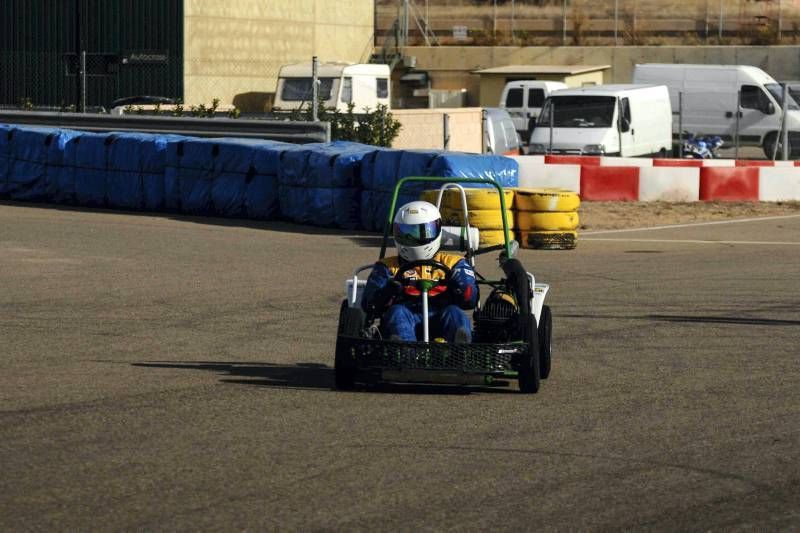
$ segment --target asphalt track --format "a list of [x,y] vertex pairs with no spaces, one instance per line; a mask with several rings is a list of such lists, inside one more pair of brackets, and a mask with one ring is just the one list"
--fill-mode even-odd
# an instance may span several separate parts
[[[0,203],[0,530],[420,530],[646,529],[651,530],[797,529],[800,517],[800,217],[642,231],[583,234],[575,252],[522,251],[523,263],[552,286],[549,300],[554,312],[554,371],[537,396],[519,395],[515,385],[495,388],[394,387],[346,393],[331,390],[335,327],[344,281],[354,267],[377,258],[376,237],[288,225],[67,210]],[[484,258],[480,270],[494,272],[493,259]]]

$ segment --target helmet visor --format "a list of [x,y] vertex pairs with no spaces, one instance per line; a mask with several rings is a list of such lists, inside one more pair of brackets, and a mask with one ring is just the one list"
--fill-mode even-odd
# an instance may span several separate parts
[[394,223],[393,230],[394,238],[397,245],[406,246],[419,246],[427,244],[435,240],[441,234],[441,218],[436,220],[418,224],[414,224]]

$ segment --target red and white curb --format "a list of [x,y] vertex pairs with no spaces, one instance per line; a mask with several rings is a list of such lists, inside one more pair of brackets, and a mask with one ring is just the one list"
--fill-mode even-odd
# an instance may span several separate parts
[[591,156],[513,156],[520,168],[519,186],[527,188],[556,187],[578,192],[585,201],[666,201],[681,202],[704,201],[800,201],[800,161],[702,160],[595,157]]

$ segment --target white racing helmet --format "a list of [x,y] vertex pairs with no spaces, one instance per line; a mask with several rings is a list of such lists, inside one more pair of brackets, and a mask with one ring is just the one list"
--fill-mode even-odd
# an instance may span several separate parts
[[438,208],[433,204],[423,201],[414,201],[401,206],[395,216],[393,226],[393,235],[399,256],[407,262],[430,259],[438,252],[441,242],[442,219]]

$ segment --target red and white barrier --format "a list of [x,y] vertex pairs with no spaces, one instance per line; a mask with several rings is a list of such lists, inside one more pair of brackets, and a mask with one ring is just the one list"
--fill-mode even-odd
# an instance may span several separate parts
[[800,161],[700,160],[616,158],[605,157],[548,155],[544,156],[515,156],[520,168],[519,185],[526,188],[557,187],[578,192],[584,201],[669,201],[674,202],[709,201],[800,201]]

